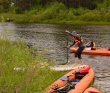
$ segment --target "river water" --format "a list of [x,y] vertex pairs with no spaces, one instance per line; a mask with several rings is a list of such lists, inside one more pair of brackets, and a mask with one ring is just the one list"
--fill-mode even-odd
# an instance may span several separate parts
[[[37,23],[25,24],[9,23],[5,23],[5,25],[4,26],[13,30],[13,35],[11,36],[11,40],[16,41],[18,40],[18,37],[23,38],[24,38],[24,42],[26,42],[28,41],[30,46],[35,45],[39,45],[38,50],[48,49],[49,51],[48,55],[46,55],[50,58],[54,58],[56,61],[55,65],[67,62],[67,47],[66,49],[67,43],[70,44],[73,42],[73,37],[67,35],[65,32],[66,29],[70,31],[70,32],[75,31],[79,34],[81,34],[83,38],[85,44],[91,39],[95,36],[97,35],[97,38],[94,40],[96,44],[96,47],[103,48],[110,48],[110,25],[82,25],[64,24],[41,24]],[[93,69],[95,73],[95,85],[98,85],[102,89],[108,93],[110,92],[110,56],[104,56],[96,55],[92,56],[90,55],[82,54],[82,56],[84,63],[90,65]],[[72,52],[71,54],[69,49],[68,57],[69,57],[68,59],[71,60],[73,56],[73,54]],[[0,23],[0,31],[4,30],[3,29],[3,25],[4,24]],[[76,45],[73,47],[77,47]],[[71,63],[74,63],[74,59],[73,62]],[[79,60],[78,63],[80,63]]]

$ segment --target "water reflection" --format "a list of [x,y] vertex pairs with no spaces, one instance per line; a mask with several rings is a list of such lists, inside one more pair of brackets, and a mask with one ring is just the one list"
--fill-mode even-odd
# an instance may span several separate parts
[[[12,40],[16,41],[19,38],[17,37],[24,38],[24,42],[28,41],[30,45],[39,45],[39,50],[46,49],[50,50],[48,56],[49,58],[53,58],[57,60],[56,64],[60,64],[67,61],[67,48],[66,50],[67,42],[67,35],[65,32],[66,29],[70,31],[74,31],[74,29],[77,33],[82,35],[85,44],[96,35],[99,36],[95,39],[96,45],[96,47],[107,48],[110,46],[110,25],[81,25],[63,24],[22,24],[6,23],[5,27],[6,26],[11,29],[13,29],[13,35],[11,36]],[[95,84],[97,84],[103,87],[103,88],[107,88],[105,90],[109,93],[110,89],[110,82],[109,84],[110,76],[110,57],[108,56],[101,56],[97,55],[95,56],[87,55],[83,54],[82,56],[83,58],[84,64],[88,64],[89,65],[94,69],[95,73]],[[69,39],[68,43],[70,44],[73,42],[73,38],[71,37],[69,37]],[[0,23],[0,31],[3,30],[2,23]],[[69,54],[69,59],[71,59],[72,57],[71,55],[75,55],[73,54]],[[71,63],[74,63],[74,58],[73,58],[73,62]],[[78,62],[80,62],[79,60]]]

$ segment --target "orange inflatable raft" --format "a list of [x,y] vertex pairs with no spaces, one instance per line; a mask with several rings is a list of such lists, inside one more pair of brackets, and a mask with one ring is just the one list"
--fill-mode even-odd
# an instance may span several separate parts
[[[110,55],[110,51],[106,49],[100,49],[92,50],[88,50],[88,48],[85,48],[82,53],[84,54],[88,54],[101,55]],[[74,52],[76,52],[78,48],[75,48],[71,47],[70,50]]]
[[94,72],[92,68],[89,66],[87,65],[82,68],[77,68],[71,71],[62,77],[57,80],[49,86],[47,87],[45,92],[43,93],[80,93],[84,92],[84,91],[92,81],[94,77]]
[[96,89],[92,87],[87,88],[84,92],[85,93],[102,93]]

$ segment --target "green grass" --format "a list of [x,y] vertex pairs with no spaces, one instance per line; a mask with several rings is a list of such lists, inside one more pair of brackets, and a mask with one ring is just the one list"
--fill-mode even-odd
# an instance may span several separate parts
[[[58,19],[59,18],[46,19],[42,19],[41,15],[39,14],[40,15],[32,14],[21,14],[7,13],[0,13],[0,15],[4,17],[5,21],[9,22],[22,23],[53,23],[68,24],[110,24],[110,22],[108,22],[105,20],[101,20],[101,19],[98,21],[86,21],[83,19],[84,20],[80,19],[80,15],[79,18],[77,15],[76,19],[69,20],[65,18],[61,19],[60,18]],[[2,21],[1,17],[0,20],[1,21]]]
[[[18,41],[17,43],[9,41],[6,41],[2,39],[0,41],[0,83],[0,93],[26,93],[38,93],[43,90],[54,81],[60,77],[65,74],[65,72],[61,72],[51,71],[48,66],[41,67],[40,65],[36,66],[30,65],[30,61],[31,62],[37,63],[38,61],[38,56],[39,58],[39,59],[43,59],[41,60],[39,60],[39,64],[42,61],[44,62],[45,61],[43,57],[38,54],[36,54],[37,56],[33,58],[32,50],[27,47],[29,46],[19,43]],[[16,66],[18,68],[23,68],[19,70],[15,70]],[[22,69],[25,68],[24,70]]]

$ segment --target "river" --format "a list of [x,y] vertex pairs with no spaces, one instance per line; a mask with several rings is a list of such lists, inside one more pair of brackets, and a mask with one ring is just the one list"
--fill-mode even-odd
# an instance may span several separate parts
[[[56,61],[55,65],[67,62],[67,50],[66,45],[67,47],[67,41],[70,45],[72,43],[73,39],[74,38],[69,36],[69,39],[68,36],[65,32],[65,30],[69,30],[70,32],[75,31],[79,34],[81,34],[83,38],[85,44],[91,39],[95,36],[97,35],[97,38],[94,40],[96,44],[96,47],[103,48],[110,48],[110,25],[83,25],[65,24],[43,24],[37,23],[21,24],[15,23],[9,22],[11,23],[5,23],[5,26],[13,30],[13,35],[11,36],[11,40],[16,41],[18,40],[18,37],[23,38],[24,38],[24,42],[26,42],[28,41],[30,46],[35,45],[39,45],[38,50],[48,49],[49,51],[48,55],[46,55],[50,58],[54,58]],[[96,55],[92,56],[90,55],[82,54],[83,59],[84,63],[90,65],[93,69],[95,73],[95,85],[98,85],[102,89],[108,93],[110,92],[110,56],[104,56]],[[73,54],[72,54],[69,49],[69,55],[68,53],[69,60],[71,60]],[[3,30],[3,26],[1,22],[0,25],[0,31]],[[73,62],[71,63],[74,63],[74,59]],[[79,60],[78,63],[80,63]],[[68,41],[67,39],[68,37]],[[76,48],[76,45],[75,46]]]

